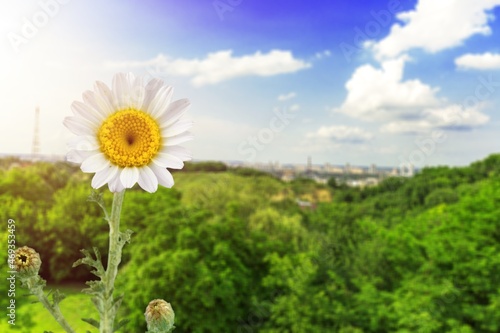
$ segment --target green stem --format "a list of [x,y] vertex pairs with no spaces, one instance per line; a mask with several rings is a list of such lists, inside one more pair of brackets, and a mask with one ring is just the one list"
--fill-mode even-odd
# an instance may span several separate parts
[[75,333],[75,332],[63,316],[57,303],[52,304],[47,297],[43,291],[43,287],[39,282],[39,276],[28,278],[27,285],[31,293],[37,297],[37,298],[42,304],[50,313],[59,324],[63,328],[65,332],[70,333]]
[[125,242],[121,238],[121,234],[119,229],[120,221],[120,216],[125,190],[114,194],[112,210],[111,215],[108,221],[110,229],[109,236],[109,247],[107,268],[103,280],[104,285],[103,300],[103,309],[100,320],[100,333],[112,333],[113,331],[117,307],[115,306],[113,294],[115,281],[118,271],[118,267],[121,261],[122,249]]

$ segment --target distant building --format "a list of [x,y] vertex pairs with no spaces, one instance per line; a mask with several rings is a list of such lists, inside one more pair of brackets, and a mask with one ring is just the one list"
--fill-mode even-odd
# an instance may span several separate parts
[[368,178],[353,180],[355,179],[351,179],[346,181],[346,185],[350,186],[351,187],[361,187],[361,188],[378,185],[379,181],[377,178],[373,177],[368,177]]
[[365,186],[375,186],[379,184],[379,180],[378,178],[370,177],[365,179]]
[[298,172],[302,172],[307,171],[307,164],[306,166],[302,165],[296,165],[294,168],[295,171]]
[[298,199],[296,201],[298,205],[301,209],[309,209],[313,210],[316,209],[316,205],[315,204],[308,201],[305,201]]
[[344,170],[340,167],[337,167],[334,166],[330,167],[330,168],[328,172],[331,173],[338,174],[342,174]]
[[350,163],[346,163],[344,169],[344,173],[346,174],[350,174],[351,170],[351,166]]
[[281,179],[282,181],[289,182],[295,179],[295,175],[293,171],[294,170],[284,170],[283,175],[282,173]]
[[350,174],[354,174],[359,175],[364,173],[364,170],[362,168],[358,167],[350,167]]
[[400,175],[403,176],[410,177],[414,176],[415,172],[415,170],[414,165],[410,163],[411,164],[401,164],[400,167]]
[[313,179],[316,183],[323,184],[327,184],[328,182],[328,177],[322,177],[315,175],[314,175],[310,178]]
[[306,163],[300,164],[282,164],[278,161],[268,161],[267,163],[257,162],[225,162],[230,167],[235,167],[242,166],[259,170],[269,173],[274,176],[288,182],[300,177],[308,178],[320,183],[324,183],[333,176],[339,184],[346,184],[349,186],[370,186],[388,177],[394,176],[399,177],[403,176],[410,177],[414,175],[416,171],[413,165],[407,164],[397,167],[392,168],[388,167],[378,167],[374,164],[367,166],[352,166],[348,161],[344,166],[334,165],[328,163],[313,165],[311,156],[308,156]]

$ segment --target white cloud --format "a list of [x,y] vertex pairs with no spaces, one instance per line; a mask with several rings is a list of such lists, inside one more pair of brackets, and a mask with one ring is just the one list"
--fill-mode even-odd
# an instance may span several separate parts
[[333,111],[343,113],[355,118],[367,121],[376,121],[385,123],[380,130],[384,133],[417,133],[427,131],[436,128],[451,130],[457,130],[470,129],[484,124],[489,121],[489,117],[480,112],[484,105],[479,104],[465,108],[461,105],[448,103],[443,99],[438,98],[436,94],[440,88],[428,86],[417,79],[403,81],[404,62],[408,59],[405,55],[397,59],[383,61],[380,70],[370,65],[364,65],[358,68],[346,84],[347,96],[342,105]]
[[399,13],[395,16],[404,24],[397,23],[392,26],[389,35],[377,43],[369,43],[370,47],[374,50],[377,58],[381,59],[389,57],[395,57],[413,48],[420,48],[432,53],[460,45],[468,38],[476,34],[488,35],[492,32],[488,24],[494,17],[488,11],[500,4],[500,0],[420,0],[414,10]]
[[373,137],[372,134],[358,127],[340,126],[321,126],[316,132],[308,133],[306,137],[307,139],[320,140],[327,142],[342,143],[361,143],[369,140]]
[[483,125],[489,121],[489,117],[479,111],[484,106],[480,104],[475,106],[466,108],[457,104],[453,104],[437,108],[431,108],[423,110],[420,118],[411,120],[399,120],[388,123],[381,128],[381,132],[392,133],[414,133],[425,132],[437,128],[452,130],[468,130]]
[[465,54],[455,59],[455,65],[462,69],[470,69],[485,70],[500,69],[500,54],[495,54],[489,52],[481,54]]
[[439,88],[434,88],[423,83],[418,79],[403,81],[403,73],[405,61],[409,58],[405,56],[396,59],[384,61],[379,69],[367,64],[357,68],[349,81],[345,85],[348,92],[345,100],[341,106],[333,111],[344,113],[350,116],[364,120],[383,120],[395,117],[412,117],[419,114],[422,108],[438,105],[440,101],[435,95]]
[[277,99],[279,100],[277,101],[285,101],[293,98],[296,97],[296,93],[294,92],[289,92],[291,93],[283,94],[279,95]]
[[209,84],[214,84],[238,77],[249,76],[260,76],[264,77],[296,72],[303,69],[310,68],[312,65],[300,59],[296,59],[290,51],[278,50],[272,50],[266,54],[259,51],[251,55],[233,56],[233,50],[223,50],[208,54],[204,59],[182,59],[184,58],[173,59],[162,54],[153,59],[145,61],[117,62],[109,63],[107,67],[138,67],[147,68],[154,76],[172,75],[192,77],[191,83],[196,86],[201,86]]

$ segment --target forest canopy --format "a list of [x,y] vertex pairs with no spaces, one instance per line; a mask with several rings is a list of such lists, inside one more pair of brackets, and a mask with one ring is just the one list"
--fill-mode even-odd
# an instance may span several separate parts
[[[152,298],[165,298],[175,308],[177,332],[351,332],[499,332],[500,325],[500,155],[492,155],[467,167],[432,167],[423,169],[412,178],[388,178],[377,186],[362,189],[337,186],[334,180],[323,186],[301,179],[288,184],[263,173],[244,169],[234,170],[216,162],[188,166],[185,170],[174,174],[176,185],[171,189],[162,188],[152,195],[136,188],[126,191],[122,221],[123,227],[134,231],[131,243],[126,246],[117,289],[126,295],[121,311],[130,321],[124,332],[144,331],[143,309]],[[94,278],[86,266],[72,267],[72,263],[81,257],[80,249],[99,248],[105,259],[107,250],[107,225],[98,206],[87,199],[91,192],[89,177],[71,165],[63,163],[29,163],[10,159],[0,161],[0,213],[3,221],[15,219],[17,246],[30,245],[43,257],[41,275],[50,283],[83,282]],[[315,203],[309,208],[299,207],[296,200],[305,200]],[[113,195],[103,189],[104,200],[109,206]]]

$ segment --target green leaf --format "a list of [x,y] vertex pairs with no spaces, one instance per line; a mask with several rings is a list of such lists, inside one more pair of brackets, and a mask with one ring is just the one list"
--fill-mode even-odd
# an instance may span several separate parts
[[82,321],[86,322],[91,325],[97,328],[98,329],[100,328],[100,324],[97,320],[90,318],[81,318]]
[[128,319],[124,319],[120,321],[115,325],[114,332],[116,332],[127,324],[130,320]]

